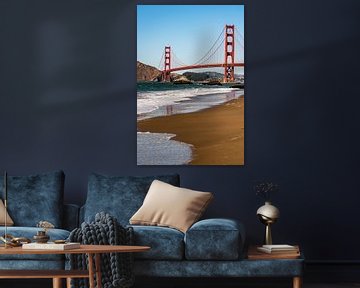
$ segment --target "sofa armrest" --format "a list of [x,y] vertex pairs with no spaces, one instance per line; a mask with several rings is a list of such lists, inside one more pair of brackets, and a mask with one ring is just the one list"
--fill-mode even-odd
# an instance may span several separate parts
[[245,230],[243,225],[237,220],[220,218],[215,218],[213,219],[207,219],[196,222],[186,233],[185,238],[185,258],[189,260],[234,260],[239,258],[242,253],[245,240]]
[[79,206],[74,204],[64,204],[63,209],[63,228],[70,231],[78,227],[79,227]]

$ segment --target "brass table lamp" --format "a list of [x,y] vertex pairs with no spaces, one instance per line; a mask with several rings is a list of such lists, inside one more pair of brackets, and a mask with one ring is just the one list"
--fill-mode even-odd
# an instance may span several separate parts
[[280,215],[279,209],[271,204],[271,202],[267,201],[266,200],[265,205],[264,205],[260,207],[257,211],[257,214],[261,222],[265,225],[266,225],[265,230],[265,239],[264,241],[266,245],[272,245],[271,225],[276,222]]

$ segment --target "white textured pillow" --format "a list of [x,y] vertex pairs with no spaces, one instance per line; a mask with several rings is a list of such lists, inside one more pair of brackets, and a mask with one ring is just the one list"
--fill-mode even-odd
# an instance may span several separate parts
[[[5,207],[3,202],[0,198],[0,226],[4,226],[5,224]],[[14,225],[14,223],[12,219],[11,218],[7,212],[7,225],[10,226]]]
[[130,218],[130,224],[137,225],[164,226],[177,229],[185,233],[191,225],[199,219],[214,196],[209,192],[201,192],[183,188],[176,187],[158,180],[154,180],[151,185],[142,205],[136,213]]

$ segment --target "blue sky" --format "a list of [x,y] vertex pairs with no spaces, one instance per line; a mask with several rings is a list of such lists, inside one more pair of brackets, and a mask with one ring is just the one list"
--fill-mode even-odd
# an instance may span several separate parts
[[[164,50],[164,46],[170,45],[172,50],[179,59],[186,64],[193,64],[204,56],[218,38],[226,24],[232,25],[236,25],[235,37],[243,43],[244,29],[244,5],[137,5],[137,60],[147,64],[158,68]],[[235,48],[236,60],[243,58],[243,51],[237,42],[235,42]],[[221,52],[217,53],[219,61],[223,60],[224,49],[220,48]],[[238,32],[242,33],[242,37],[239,37]]]

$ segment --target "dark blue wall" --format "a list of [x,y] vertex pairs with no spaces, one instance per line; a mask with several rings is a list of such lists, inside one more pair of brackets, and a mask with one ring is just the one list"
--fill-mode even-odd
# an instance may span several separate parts
[[[360,260],[359,236],[357,208],[360,203],[359,167],[359,132],[360,82],[358,78],[360,42],[360,0],[308,0],[256,0],[246,1],[245,37],[246,57],[245,167],[136,167],[136,1],[113,0],[97,1],[0,0],[0,171],[7,169],[11,175],[23,175],[62,168],[66,174],[66,201],[81,204],[85,200],[88,174],[93,171],[118,175],[147,175],[177,172],[181,174],[183,186],[213,192],[216,197],[206,216],[233,217],[245,222],[250,242],[259,243],[262,238],[263,227],[256,218],[256,209],[263,203],[252,191],[252,182],[265,177],[280,184],[280,191],[273,199],[283,216],[273,228],[275,242],[284,243],[300,243],[309,260]],[[167,1],[155,3],[220,3],[238,4],[238,1]]]

